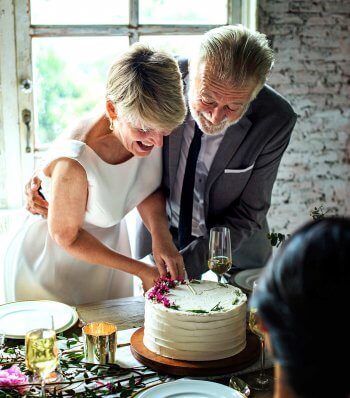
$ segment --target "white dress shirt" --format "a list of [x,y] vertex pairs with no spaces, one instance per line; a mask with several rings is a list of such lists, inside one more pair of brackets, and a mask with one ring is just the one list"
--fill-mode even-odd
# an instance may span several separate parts
[[[206,230],[204,208],[204,200],[205,186],[209,171],[219,146],[226,131],[222,132],[214,135],[203,134],[201,138],[201,146],[197,162],[194,186],[192,224],[192,235],[198,237],[206,234]],[[189,113],[185,123],[179,161],[177,172],[174,185],[173,194],[170,199],[169,206],[171,210],[171,225],[178,228],[180,211],[181,194],[186,164],[187,157],[190,145],[194,135],[194,131],[195,121]]]

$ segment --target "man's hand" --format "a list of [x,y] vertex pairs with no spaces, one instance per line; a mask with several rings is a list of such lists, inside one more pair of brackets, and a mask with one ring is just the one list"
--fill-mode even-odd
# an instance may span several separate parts
[[167,272],[171,273],[170,274],[172,279],[176,280],[180,280],[185,278],[185,267],[182,255],[180,254],[175,245],[172,241],[165,240],[159,241],[153,239],[152,246],[153,257],[159,272],[161,276],[166,276]]
[[41,181],[38,176],[34,176],[25,186],[26,208],[30,213],[34,214],[38,214],[46,218],[48,213],[48,203],[43,197],[39,191],[41,185]]

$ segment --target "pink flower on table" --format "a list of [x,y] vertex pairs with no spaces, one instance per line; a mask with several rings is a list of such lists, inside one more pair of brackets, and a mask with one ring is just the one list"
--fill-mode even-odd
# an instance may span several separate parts
[[12,365],[10,368],[6,369],[1,369],[0,367],[0,388],[13,388],[17,389],[20,394],[24,394],[29,388],[29,386],[20,386],[23,384],[27,384],[28,382],[28,377],[23,373],[21,371],[17,365]]

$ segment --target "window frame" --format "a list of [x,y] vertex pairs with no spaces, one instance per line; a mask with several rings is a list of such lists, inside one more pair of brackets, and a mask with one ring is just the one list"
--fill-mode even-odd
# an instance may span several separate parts
[[[139,24],[139,6],[140,0],[129,0],[129,24],[105,24],[91,25],[87,24],[81,25],[30,25],[29,30],[30,39],[43,37],[47,38],[52,37],[76,37],[97,36],[101,37],[106,36],[125,36],[129,37],[129,45],[139,41],[140,36],[150,36],[154,35],[158,36],[175,35],[201,35],[209,30],[222,25],[208,24]],[[252,29],[256,29],[256,14],[257,0],[227,0],[227,24],[235,24],[240,23]],[[38,154],[46,151],[49,145],[47,144],[36,146],[33,141],[34,152]],[[37,156],[38,160],[42,155]],[[30,6],[29,9],[28,14],[30,13]],[[28,16],[30,22],[30,14]]]
[[[31,25],[29,32],[32,37],[63,37],[68,36],[72,37],[87,36],[128,36],[130,45],[138,41],[141,35],[197,35],[202,34],[211,29],[222,25],[196,24],[139,24],[139,4],[140,0],[129,0],[129,24],[85,25]],[[252,29],[256,29],[256,16],[257,0],[227,0],[227,24],[235,24],[240,23]]]
[[[1,22],[0,31],[0,86],[1,90],[0,103],[2,114],[3,146],[5,150],[4,163],[6,178],[4,185],[5,193],[0,199],[5,201],[7,208],[12,209],[20,207],[23,202],[23,186],[29,180],[48,146],[36,147],[34,137],[34,110],[33,91],[23,89],[22,82],[26,80],[33,82],[31,38],[46,37],[112,36],[129,36],[129,45],[137,42],[141,35],[199,35],[219,25],[187,25],[179,24],[173,25],[139,24],[139,0],[129,0],[129,24],[123,25],[30,25],[30,0],[0,0],[0,18]],[[240,23],[252,29],[256,29],[256,22],[257,0],[227,0],[227,24],[233,24]],[[23,110],[29,110],[31,114],[30,127],[30,135],[23,119]]]

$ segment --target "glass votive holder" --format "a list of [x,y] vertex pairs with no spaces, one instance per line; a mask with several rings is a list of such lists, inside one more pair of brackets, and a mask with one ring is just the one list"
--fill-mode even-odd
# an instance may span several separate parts
[[117,346],[117,328],[115,324],[108,322],[97,321],[86,324],[82,329],[84,346],[84,358],[86,362],[91,363],[100,364],[115,363],[116,350]]

